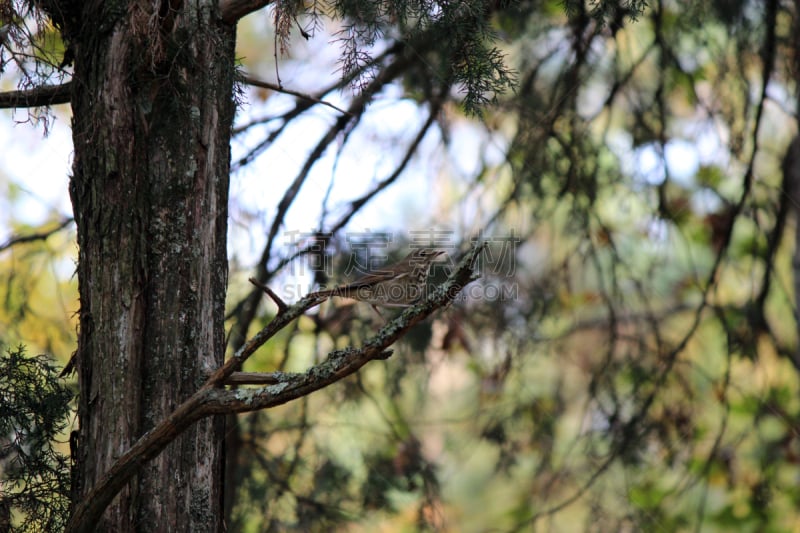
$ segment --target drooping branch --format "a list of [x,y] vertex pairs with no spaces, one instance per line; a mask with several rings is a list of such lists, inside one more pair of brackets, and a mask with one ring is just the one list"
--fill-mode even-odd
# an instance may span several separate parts
[[211,415],[247,412],[281,405],[321,389],[354,373],[370,361],[390,357],[389,346],[405,335],[409,329],[429,316],[436,310],[450,304],[466,285],[476,278],[473,268],[484,246],[481,242],[464,255],[451,275],[423,301],[407,309],[398,317],[386,325],[360,348],[348,348],[331,352],[325,361],[301,373],[269,373],[269,379],[275,383],[265,387],[227,390],[222,387],[235,370],[260,347],[282,329],[309,309],[321,303],[325,298],[312,295],[307,296],[275,317],[270,323],[247,342],[221,367],[213,373],[199,390],[179,406],[165,419],[144,435],[114,463],[75,509],[66,530],[72,533],[92,531],[106,507],[143,465],[157,455],[194,422]]

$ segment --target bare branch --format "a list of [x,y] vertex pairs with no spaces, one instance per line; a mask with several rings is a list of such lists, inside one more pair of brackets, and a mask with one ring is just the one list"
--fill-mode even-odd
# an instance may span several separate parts
[[353,116],[351,112],[342,109],[330,103],[312,95],[288,89],[280,85],[260,80],[251,76],[244,76],[243,79],[244,83],[258,87],[269,89],[278,92],[294,96],[317,104],[321,104],[329,107],[340,113]]
[[[239,347],[245,340],[242,332],[246,331],[253,318],[260,295],[257,290],[253,290],[233,308],[229,316],[237,316],[236,332],[232,346]],[[366,91],[357,97],[357,101],[351,105],[349,111],[363,110],[363,99],[366,94],[371,94],[393,79],[409,66],[411,62],[401,59],[389,62],[385,72],[377,77]],[[272,275],[297,257],[308,252],[302,250],[288,258],[283,258],[274,269],[268,271],[267,266],[270,260],[275,236],[273,235],[266,243],[256,267],[255,278],[263,283],[268,282]],[[283,117],[286,122],[270,134],[267,139],[231,167],[234,169],[247,163],[274,140],[284,129],[291,118],[300,114],[312,105],[307,101],[298,100],[295,109]],[[393,56],[403,56],[404,43],[397,43],[384,51],[374,60],[375,64],[387,62]],[[389,185],[403,171],[399,168],[396,173],[379,184],[375,194],[381,189]],[[350,76],[316,94],[318,98],[352,79]],[[350,217],[364,205],[369,198],[362,198],[355,201],[360,205],[353,205],[349,211]],[[410,158],[410,150],[400,165],[403,169]],[[282,224],[283,214],[276,216],[277,228]],[[432,45],[426,43],[424,47],[419,45],[415,48],[418,52]],[[425,134],[421,131],[414,144],[418,143]],[[436,114],[433,110],[429,119],[431,123]],[[342,115],[338,120],[345,120],[348,116]],[[347,220],[341,219],[339,224],[346,224]],[[429,128],[430,124],[426,123],[422,130]],[[289,205],[294,200],[288,199]]]
[[412,64],[412,60],[408,57],[400,55],[394,62],[381,71],[363,92],[356,97],[348,108],[348,115],[341,115],[319,141],[307,158],[302,168],[280,201],[268,235],[267,242],[261,260],[261,264],[266,264],[269,260],[275,239],[289,209],[297,197],[301,188],[308,176],[311,169],[339,133],[349,127],[352,128],[360,119],[372,95],[399,76]]
[[240,19],[247,15],[264,7],[272,2],[272,0],[220,0],[218,5],[221,17],[227,24],[235,24]]
[[284,301],[271,289],[266,285],[251,276],[248,281],[257,287],[261,289],[264,293],[268,295],[278,307],[278,312],[280,313],[285,312],[288,307]]
[[[442,100],[436,100],[432,106],[428,118],[407,149],[403,158],[395,170],[387,177],[382,180],[372,189],[360,197],[350,202],[350,208],[339,220],[334,223],[329,231],[332,235],[339,231],[373,198],[397,180],[405,169],[425,136],[435,120],[441,108]],[[278,264],[272,271],[276,272],[299,257],[306,255],[312,251],[313,246],[309,245],[280,260]]]
[[70,103],[72,82],[70,81],[59,85],[46,85],[26,90],[9,91],[0,93],[0,108],[4,109],[11,108],[20,108],[43,107],[60,104]]
[[55,227],[49,230],[35,233],[27,235],[23,235],[9,238],[6,242],[0,245],[0,252],[1,252],[15,245],[19,244],[32,242],[40,240],[45,240],[55,233],[63,229],[74,221],[74,219],[70,217],[63,220]]
[[434,122],[441,108],[442,100],[438,99],[432,105],[428,118],[412,142],[407,149],[404,157],[394,172],[379,183],[371,190],[359,198],[351,201],[349,210],[333,227],[330,232],[335,233],[345,226],[356,213],[374,197],[389,186],[396,181],[405,169],[431,126]]
[[[313,107],[315,102],[336,89],[340,89],[350,83],[358,73],[356,72],[337,81],[311,96],[313,101],[298,97],[293,109],[279,116],[266,118],[260,118],[240,126],[234,129],[234,134],[238,134],[257,124],[268,122],[272,120],[283,120],[282,124],[257,145],[236,161],[232,163],[231,170],[235,171],[249,163],[275,141],[293,119]],[[403,45],[399,43],[388,48],[376,58],[373,63],[378,64],[382,63],[390,57],[399,54],[403,49]],[[352,106],[350,111],[345,112],[352,115]]]
[[480,244],[465,254],[450,277],[422,302],[405,310],[401,315],[386,325],[360,348],[349,348],[332,352],[324,362],[301,373],[272,373],[275,383],[262,388],[228,390],[220,388],[241,364],[259,347],[284,327],[311,307],[319,304],[324,298],[307,296],[280,314],[239,349],[235,355],[209,377],[205,384],[170,415],[142,437],[114,463],[75,509],[66,529],[68,533],[92,531],[107,506],[144,463],[157,455],[194,422],[211,415],[253,411],[283,404],[321,389],[357,371],[370,360],[387,358],[387,348],[405,334],[409,329],[429,316],[436,310],[451,303],[464,287],[475,279],[472,269],[485,244]]

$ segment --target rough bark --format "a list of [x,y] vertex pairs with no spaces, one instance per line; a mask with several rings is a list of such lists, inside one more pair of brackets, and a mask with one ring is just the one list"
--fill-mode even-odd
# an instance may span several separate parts
[[[220,20],[216,1],[134,1],[121,2],[87,1],[80,6],[79,25],[65,28],[75,49],[74,80],[72,87],[74,159],[70,190],[78,232],[80,309],[78,358],[79,376],[79,454],[76,458],[76,502],[80,502],[116,459],[202,385],[210,370],[221,366],[224,348],[223,319],[227,272],[226,237],[230,131],[233,115],[234,27]],[[217,531],[222,529],[222,419],[213,416],[197,422],[145,466],[105,511],[96,531]]]
[[251,372],[247,383],[270,383],[266,387],[225,390],[224,385],[237,375],[236,370],[257,350],[289,324],[313,307],[320,304],[326,297],[319,293],[308,295],[290,307],[273,294],[271,296],[279,308],[278,314],[264,327],[242,345],[222,366],[211,373],[201,388],[146,434],[121,456],[74,509],[70,524],[70,531],[92,531],[103,512],[120,491],[139,471],[141,466],[164,451],[177,437],[198,421],[212,415],[246,412],[273,407],[312,393],[356,372],[371,360],[388,358],[392,352],[386,349],[412,327],[452,301],[467,284],[474,280],[473,267],[483,248],[482,244],[475,247],[461,258],[454,272],[424,300],[407,309],[398,317],[384,326],[375,336],[367,340],[361,348],[348,348],[331,352],[325,361],[301,373],[274,372],[260,375],[256,380]]

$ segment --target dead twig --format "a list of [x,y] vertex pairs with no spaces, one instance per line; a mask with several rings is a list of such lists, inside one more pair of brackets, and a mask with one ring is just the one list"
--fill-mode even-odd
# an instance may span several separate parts
[[278,307],[278,314],[285,312],[288,307],[286,303],[273,291],[266,285],[262,283],[253,277],[248,278],[249,282],[260,289],[268,295]]
[[276,381],[266,386],[249,389],[224,389],[225,384],[238,367],[261,346],[292,321],[323,301],[322,297],[307,296],[277,315],[270,323],[249,340],[221,367],[214,372],[200,389],[175,409],[172,413],[144,435],[127,452],[123,453],[76,507],[66,528],[68,532],[91,532],[109,503],[139,470],[143,464],[156,456],[193,423],[207,416],[245,412],[277,406],[307,395],[356,372],[371,360],[389,357],[388,347],[404,335],[409,329],[429,316],[436,310],[450,304],[464,287],[476,278],[472,270],[475,260],[484,247],[483,242],[465,254],[449,278],[421,302],[409,308],[383,328],[360,348],[351,347],[331,352],[325,361],[301,373],[271,373],[269,379]]

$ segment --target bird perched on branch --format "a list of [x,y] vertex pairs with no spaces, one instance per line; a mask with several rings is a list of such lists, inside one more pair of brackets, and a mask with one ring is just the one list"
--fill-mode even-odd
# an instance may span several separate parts
[[425,295],[426,281],[433,262],[445,252],[427,248],[421,248],[413,251],[395,264],[389,265],[368,274],[352,283],[314,293],[310,296],[325,297],[335,296],[349,298],[383,307],[408,307],[419,300]]

